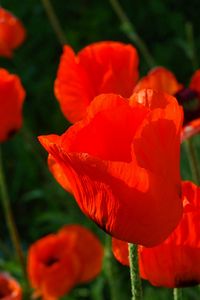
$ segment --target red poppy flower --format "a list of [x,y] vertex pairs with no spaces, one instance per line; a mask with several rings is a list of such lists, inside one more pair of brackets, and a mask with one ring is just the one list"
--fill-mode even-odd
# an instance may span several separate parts
[[132,45],[115,42],[111,42],[100,42],[89,45],[82,50],[76,55],[70,46],[64,46],[62,54],[55,84],[55,94],[60,104],[62,112],[69,121],[73,123],[80,120],[85,117],[87,108],[90,102],[98,95],[104,93],[115,93],[127,98],[131,96],[135,84],[138,78],[138,57],[136,49]]
[[184,126],[182,132],[182,140],[184,140],[199,132],[200,130],[200,70],[196,71],[193,76],[190,83],[189,88],[185,88],[182,84],[178,83],[174,74],[165,68],[161,67],[157,67],[150,71],[147,76],[143,77],[137,84],[134,90],[137,91],[144,88],[150,88],[165,92],[176,97],[180,104],[184,106]]
[[86,118],[72,126],[61,136],[53,135],[39,137],[40,141],[49,153],[51,162],[50,170],[63,187],[72,192],[82,211],[107,232],[115,237],[126,241],[150,246],[158,243],[165,239],[177,224],[181,216],[182,206],[180,198],[179,150],[180,144],[180,129],[182,125],[182,110],[174,98],[165,94],[148,90],[144,90],[133,95],[129,101],[117,95],[111,94],[100,95],[94,99],[88,109]]
[[[140,247],[139,251],[140,271],[142,278],[149,280],[154,285],[168,287],[181,287],[199,284],[200,282],[200,271],[199,267],[200,261],[200,196],[200,188],[191,182],[184,181],[182,185],[183,202],[184,208],[183,216],[180,223],[171,235],[161,244],[155,247],[151,248]],[[127,243],[113,239],[113,251],[116,258],[123,264],[128,265],[128,247]]]
[[30,248],[28,255],[28,272],[30,281],[32,285],[36,290],[36,295],[40,295],[46,300],[54,299],[55,300],[67,293],[76,285],[80,283],[84,283],[89,281],[99,274],[101,270],[103,254],[103,247],[95,235],[87,229],[79,225],[69,225],[64,227],[56,234],[50,234],[34,243]]
[[0,96],[1,94],[0,101],[0,118],[1,122],[0,131],[0,142],[6,141],[8,139],[22,126],[22,107],[25,97],[25,92],[20,80],[18,76],[10,73],[4,69],[0,69]]
[[25,38],[26,34],[25,28],[24,27],[20,20],[16,18],[13,14],[3,8],[0,8],[0,56],[8,57],[8,58],[12,57],[13,53],[13,50],[18,47],[22,44]]
[[22,290],[18,282],[12,277],[7,273],[2,273],[4,272],[0,273],[0,299],[5,300],[21,300],[22,298]]

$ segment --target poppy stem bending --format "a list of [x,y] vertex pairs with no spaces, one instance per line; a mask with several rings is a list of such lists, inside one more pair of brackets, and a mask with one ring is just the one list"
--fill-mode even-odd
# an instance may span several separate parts
[[190,166],[192,173],[193,178],[197,185],[198,184],[199,186],[200,182],[200,176],[199,163],[197,158],[196,155],[195,149],[191,139],[189,139],[185,141],[185,144],[187,148],[189,158]]
[[56,15],[53,7],[50,1],[51,0],[41,0],[47,15],[50,23],[57,37],[57,38],[61,45],[67,44],[67,40],[64,32]]
[[132,296],[132,300],[141,300],[142,298],[142,288],[141,279],[139,274],[138,255],[138,246],[133,244],[128,244],[129,252],[129,256],[130,272],[131,282]]
[[174,288],[173,291],[174,300],[182,300],[183,299],[182,295],[183,297],[182,292],[182,288]]
[[112,237],[111,239],[110,235],[106,234],[104,261],[104,268],[106,276],[107,276],[109,288],[110,288],[110,298],[113,300],[115,300],[120,299],[120,295],[118,292],[118,288],[116,283],[115,272],[114,268],[115,260],[112,253]]
[[11,208],[5,180],[3,169],[2,159],[1,148],[0,150],[0,193],[2,204],[3,209],[5,216],[6,221],[9,232],[14,248],[22,269],[22,271],[26,279],[26,269],[24,255],[22,250],[18,232],[16,226]]
[[127,16],[123,9],[118,1],[119,0],[109,0],[112,7],[122,24],[122,28],[124,32],[129,39],[131,41],[136,45],[144,57],[149,67],[151,68],[155,67],[156,64],[144,41],[142,40],[135,30],[135,29],[129,18]]

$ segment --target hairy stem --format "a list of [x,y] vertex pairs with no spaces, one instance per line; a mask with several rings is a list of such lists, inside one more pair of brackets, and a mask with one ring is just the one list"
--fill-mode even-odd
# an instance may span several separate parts
[[182,300],[183,299],[182,294],[182,288],[174,288],[173,291],[174,300]]
[[141,300],[142,298],[142,288],[141,279],[139,274],[138,255],[138,246],[133,244],[128,244],[129,252],[130,273],[131,282],[132,296],[132,300]]

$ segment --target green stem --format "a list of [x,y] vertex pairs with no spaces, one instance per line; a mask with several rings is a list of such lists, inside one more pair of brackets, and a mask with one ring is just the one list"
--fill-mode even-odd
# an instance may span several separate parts
[[118,288],[116,282],[114,266],[115,260],[112,253],[112,238],[108,235],[106,233],[106,241],[104,259],[104,268],[108,282],[110,290],[110,295],[112,300],[115,300],[120,299],[120,296],[118,292]]
[[112,7],[122,24],[122,28],[127,37],[136,45],[144,57],[149,67],[151,68],[155,66],[155,62],[145,43],[144,42],[137,33],[133,25],[129,19],[118,1],[119,0],[109,0]]
[[192,176],[196,184],[200,184],[200,177],[199,164],[198,160],[196,156],[196,152],[194,147],[193,142],[191,139],[189,139],[185,141],[185,145],[186,145],[189,158],[190,168],[191,168]]
[[66,37],[64,31],[63,31],[59,21],[56,15],[53,7],[50,1],[51,0],[41,0],[44,7],[50,23],[57,37],[57,38],[61,45],[63,45],[67,43]]
[[132,296],[132,300],[141,300],[142,298],[142,288],[141,279],[139,274],[138,255],[138,246],[133,244],[128,244],[129,252],[130,273],[131,281]]
[[199,66],[198,62],[196,50],[194,39],[193,26],[190,22],[187,22],[185,26],[187,39],[189,48],[189,55],[194,71],[197,69],[198,69],[198,64]]
[[182,300],[183,299],[182,295],[183,297],[182,292],[182,288],[174,288],[173,291],[174,300]]
[[36,136],[26,125],[24,121],[24,124],[20,131],[21,137],[22,137],[24,141],[28,151],[30,151],[36,161],[40,164],[41,170],[45,177],[49,178],[51,176],[46,164],[46,160],[43,159],[41,152],[42,148],[39,143]]
[[20,241],[19,236],[15,223],[10,204],[10,202],[6,186],[3,168],[1,150],[0,148],[0,193],[1,199],[6,221],[10,236],[11,239],[17,256],[22,269],[22,271],[26,279],[26,269],[24,257]]

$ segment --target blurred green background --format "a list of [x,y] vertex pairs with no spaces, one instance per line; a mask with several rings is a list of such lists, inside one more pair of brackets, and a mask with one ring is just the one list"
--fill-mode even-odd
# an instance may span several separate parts
[[[62,49],[50,24],[41,1],[37,0],[20,1],[16,0],[2,0],[1,5],[12,12],[21,19],[27,30],[27,38],[23,45],[16,51],[13,60],[0,58],[0,64],[11,72],[18,74],[21,78],[27,94],[24,106],[24,127],[13,139],[3,144],[3,153],[4,165],[9,192],[16,221],[25,251],[31,243],[48,233],[54,232],[64,224],[73,223],[80,223],[92,229],[104,242],[104,234],[89,220],[81,213],[72,196],[63,191],[50,175],[46,165],[46,154],[37,141],[37,136],[42,134],[53,133],[61,134],[69,125],[62,115],[53,93],[53,86]],[[187,24],[193,24],[196,51],[198,55],[200,48],[200,1],[196,0],[189,1],[183,0],[161,0],[141,1],[122,0],[121,4],[140,35],[147,45],[158,65],[166,66],[174,72],[180,82],[187,84],[194,70],[191,58],[191,47],[188,43]],[[88,44],[103,40],[117,40],[129,43],[121,25],[108,0],[52,0],[52,4],[59,19],[69,44],[77,51]],[[22,276],[18,264],[13,258],[12,249],[5,224],[2,210],[0,210],[1,227],[0,236],[0,269],[9,271],[22,282]],[[75,288],[72,293],[62,299],[110,299],[106,276],[103,274],[89,285]],[[121,299],[130,299],[129,269],[114,262],[117,284],[120,288]],[[172,291],[165,289],[155,289],[145,282],[145,299],[152,300],[172,299]],[[182,174],[185,179],[191,178],[185,150],[182,148]],[[185,289],[184,299],[199,299],[197,287],[192,289]],[[148,66],[140,53],[140,75],[145,74],[148,70]],[[198,147],[198,137],[194,140]]]

